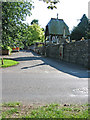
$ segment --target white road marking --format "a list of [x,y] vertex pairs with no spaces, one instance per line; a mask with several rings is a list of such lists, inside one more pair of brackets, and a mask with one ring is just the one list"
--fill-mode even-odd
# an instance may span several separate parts
[[45,71],[45,73],[50,73],[47,71]]

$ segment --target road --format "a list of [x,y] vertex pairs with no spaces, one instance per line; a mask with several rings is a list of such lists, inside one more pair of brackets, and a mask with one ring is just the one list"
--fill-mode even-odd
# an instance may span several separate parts
[[88,71],[84,68],[80,66],[75,65],[56,60],[53,60],[49,58],[43,57],[34,53],[35,52],[27,51],[20,51],[22,52],[14,53],[10,56],[9,57],[15,60],[19,61],[20,64],[16,66],[5,68],[0,69],[0,71],[2,74],[2,102],[10,102],[19,101],[25,103],[55,103],[66,104],[64,103],[71,104],[77,104],[88,103]]

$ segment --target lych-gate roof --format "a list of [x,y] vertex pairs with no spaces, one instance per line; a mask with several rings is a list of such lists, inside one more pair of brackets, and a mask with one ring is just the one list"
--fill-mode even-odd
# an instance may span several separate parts
[[46,36],[49,35],[63,35],[64,31],[64,27],[65,29],[65,34],[66,36],[70,35],[69,28],[66,24],[62,19],[58,19],[52,18],[51,19],[47,25],[46,28],[46,33],[45,31]]

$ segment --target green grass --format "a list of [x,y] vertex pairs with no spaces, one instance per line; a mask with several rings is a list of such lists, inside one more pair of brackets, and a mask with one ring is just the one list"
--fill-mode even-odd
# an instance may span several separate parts
[[51,105],[46,106],[38,108],[38,109],[32,111],[30,115],[25,116],[26,118],[30,118],[28,117],[33,118],[88,118],[88,109],[82,109],[84,108],[80,106],[77,108],[74,106],[65,107],[65,105],[63,108],[63,106],[51,104]]
[[[1,116],[2,118],[6,118],[8,115],[8,118],[12,118],[13,115],[17,113],[18,113],[19,110],[17,109],[21,106],[19,105],[23,105],[18,102],[10,102],[8,103],[3,103],[2,106],[2,112]],[[3,108],[4,108],[4,109],[3,110]]]
[[64,120],[64,118],[73,118],[71,119],[75,118],[79,118],[83,119],[88,118],[88,105],[72,105],[66,106],[57,104],[53,104],[41,106],[36,106],[36,108],[33,104],[32,106],[28,105],[24,106],[26,105],[21,104],[18,102],[14,103],[4,103],[2,106],[2,118],[63,118],[63,119]]
[[17,113],[18,109],[17,111],[17,108],[12,108],[9,110],[4,111],[6,112],[2,112],[2,118],[6,118],[7,114],[9,118],[10,116],[11,118],[12,114]]
[[7,103],[3,103],[2,108],[3,106],[6,107],[14,107],[22,105],[18,102],[9,102]]
[[7,59],[3,59],[3,63],[4,63],[2,66],[1,62],[1,58],[0,61],[0,67],[4,67],[2,68],[8,67],[19,64],[19,62],[13,60]]

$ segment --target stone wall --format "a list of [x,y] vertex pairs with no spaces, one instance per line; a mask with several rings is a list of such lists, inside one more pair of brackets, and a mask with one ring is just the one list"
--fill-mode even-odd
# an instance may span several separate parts
[[56,45],[51,45],[46,47],[46,56],[54,58],[57,58],[58,60],[59,56],[59,50],[60,44]]
[[[64,44],[63,49],[63,56],[62,60],[68,62],[76,64],[79,64],[90,69],[90,65],[89,60],[90,54],[89,53],[90,49],[89,46],[90,40],[84,40],[82,41],[78,41]],[[49,57],[60,59],[60,51],[59,47],[60,49],[60,44],[56,45],[51,45],[46,47],[45,51],[45,55]]]
[[86,67],[88,67],[88,40],[83,40],[85,41],[78,41],[73,43],[65,44],[64,47],[64,56],[63,60],[71,63],[74,63],[82,65]]

